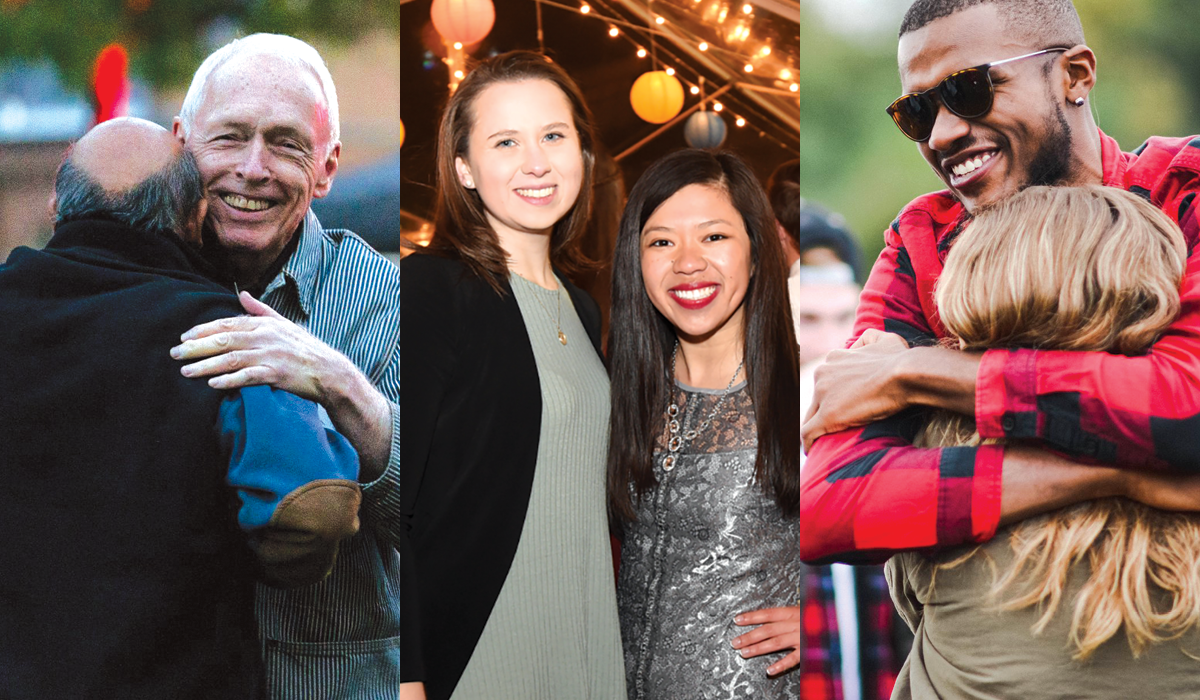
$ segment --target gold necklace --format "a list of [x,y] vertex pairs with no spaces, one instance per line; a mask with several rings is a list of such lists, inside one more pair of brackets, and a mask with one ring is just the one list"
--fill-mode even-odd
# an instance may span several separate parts
[[[555,278],[558,283],[556,298],[557,306],[555,315],[551,317],[548,310],[540,299],[536,290],[533,292],[533,298],[544,311],[553,321],[556,327],[558,340],[563,346],[567,346],[567,338],[560,325],[562,286],[562,281]],[[529,280],[525,280],[529,283],[539,287],[541,286]],[[517,275],[524,279],[521,275]]]

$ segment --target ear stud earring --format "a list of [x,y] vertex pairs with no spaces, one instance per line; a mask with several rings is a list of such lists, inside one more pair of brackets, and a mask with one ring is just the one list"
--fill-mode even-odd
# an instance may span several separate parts
[[1082,97],[1078,97],[1074,100],[1074,104],[1079,107],[1085,106],[1084,105],[1086,100]]

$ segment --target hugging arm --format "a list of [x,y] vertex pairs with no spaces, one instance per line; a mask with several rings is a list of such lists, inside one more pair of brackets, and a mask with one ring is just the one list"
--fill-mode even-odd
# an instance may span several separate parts
[[238,523],[247,534],[268,582],[285,587],[305,585],[321,580],[332,569],[340,540],[357,533],[360,498],[357,455],[344,437],[321,424],[316,405],[286,392],[262,386],[233,391],[222,403],[215,432],[229,460],[227,483],[236,490],[239,500]]

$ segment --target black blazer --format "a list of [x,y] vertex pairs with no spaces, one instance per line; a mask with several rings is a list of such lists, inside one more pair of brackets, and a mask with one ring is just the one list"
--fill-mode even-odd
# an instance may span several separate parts
[[[403,575],[403,681],[424,680],[429,700],[449,699],[478,641],[515,556],[529,500],[537,455],[542,402],[536,363],[519,307],[506,281],[501,295],[459,261],[417,253],[401,261],[401,494],[409,541],[401,547]],[[565,281],[569,295],[596,350],[600,354],[600,312],[589,295]]]

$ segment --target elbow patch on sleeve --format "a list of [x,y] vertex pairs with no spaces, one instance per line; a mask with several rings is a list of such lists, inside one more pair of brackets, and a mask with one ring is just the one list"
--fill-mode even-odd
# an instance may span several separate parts
[[242,388],[240,406],[223,407],[223,411],[237,411],[241,430],[227,426],[224,437],[231,450],[230,468],[228,478],[230,485],[239,489],[242,504],[238,517],[240,526],[248,530],[267,526],[280,508],[286,504],[290,496],[309,484],[322,481],[355,482],[358,474],[358,457],[345,437],[323,425],[315,404],[283,391],[264,386]]

